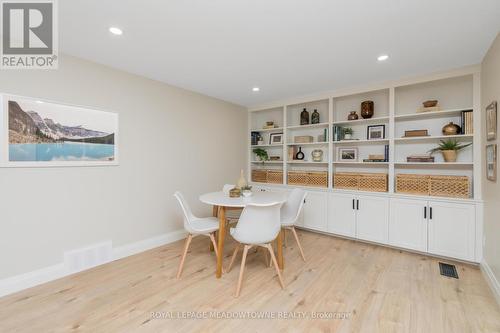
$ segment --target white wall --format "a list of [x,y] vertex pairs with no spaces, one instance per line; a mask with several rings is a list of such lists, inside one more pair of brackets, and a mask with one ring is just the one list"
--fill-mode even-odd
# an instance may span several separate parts
[[210,214],[212,210],[198,202],[197,197],[200,193],[217,190],[226,182],[235,182],[239,175],[239,169],[246,167],[246,141],[247,119],[246,108],[72,57],[61,56],[59,69],[51,71],[0,71],[0,92],[29,96],[116,112],[120,114],[120,165],[115,167],[29,168],[0,168],[0,279],[60,263],[64,251],[111,239],[114,246],[124,245],[179,229],[183,224],[172,194],[176,189],[182,190],[197,214]]
[[[482,178],[483,198],[485,202],[484,221],[484,233],[486,240],[484,251],[484,258],[498,281],[500,281],[500,169],[497,177],[497,181],[493,182],[486,179],[486,166],[484,166],[482,172]],[[500,35],[499,33],[485,57],[482,64],[481,80],[482,104],[482,121],[481,126],[483,134],[481,136],[483,141],[482,148],[482,158],[485,158],[484,147],[488,144],[500,143],[499,137],[494,141],[486,141],[485,135],[486,129],[485,109],[492,101],[496,101],[500,107]],[[497,127],[500,131],[500,126]],[[498,115],[500,117],[500,110]]]

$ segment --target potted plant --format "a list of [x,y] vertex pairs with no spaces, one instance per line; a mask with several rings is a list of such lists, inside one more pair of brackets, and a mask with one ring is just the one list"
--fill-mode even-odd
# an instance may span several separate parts
[[267,151],[261,148],[256,148],[253,150],[253,154],[254,152],[260,160],[260,161],[264,162],[268,160],[269,158]]
[[447,162],[456,162],[457,158],[457,152],[462,149],[472,145],[472,143],[462,144],[459,143],[455,140],[449,139],[445,141],[441,140],[440,144],[435,148],[429,151],[431,154],[437,152],[441,152],[446,163]]
[[242,195],[245,197],[248,197],[252,195],[252,190],[251,192],[252,186],[247,185],[241,188]]
[[346,140],[350,140],[352,139],[353,129],[351,128],[345,128],[343,129],[344,139]]

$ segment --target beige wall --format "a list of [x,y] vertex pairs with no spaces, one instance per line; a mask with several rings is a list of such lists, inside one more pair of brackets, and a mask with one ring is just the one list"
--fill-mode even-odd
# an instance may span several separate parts
[[163,234],[181,228],[182,222],[172,194],[178,189],[183,191],[196,213],[210,214],[212,210],[197,201],[199,193],[216,190],[227,182],[234,182],[239,176],[239,170],[246,167],[247,110],[239,106],[69,56],[60,58],[60,69],[53,71],[0,71],[0,92],[36,97],[65,103],[118,112],[120,117],[120,166],[111,167],[37,168],[0,168],[0,279],[62,262],[62,252],[111,239],[114,246],[120,246]]
[[[485,202],[484,229],[485,240],[484,255],[485,260],[491,268],[497,279],[500,281],[500,171],[498,174],[496,183],[486,179],[486,167],[484,166],[482,171],[483,191],[483,198]],[[499,34],[484,59],[482,65],[481,81],[482,101],[482,138],[483,142],[482,147],[482,154],[484,160],[484,149],[485,145],[492,143],[498,144],[500,141],[497,134],[497,140],[493,141],[486,141],[485,134],[485,109],[492,101],[496,101],[500,104],[500,34]]]

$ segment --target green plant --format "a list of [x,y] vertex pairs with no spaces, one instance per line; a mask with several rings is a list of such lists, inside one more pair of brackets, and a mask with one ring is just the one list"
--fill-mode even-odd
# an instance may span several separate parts
[[458,151],[471,145],[472,145],[472,143],[462,144],[459,143],[455,140],[449,139],[445,141],[441,140],[439,145],[435,148],[432,149],[428,152],[433,153],[442,151],[451,150]]
[[353,129],[351,128],[343,128],[343,133],[345,134],[352,135],[353,133]]
[[252,187],[253,186],[247,185],[245,187],[244,185],[241,189],[241,191],[251,191]]
[[268,160],[269,158],[267,151],[261,148],[255,148],[254,150],[253,148],[253,153],[255,153],[263,162]]

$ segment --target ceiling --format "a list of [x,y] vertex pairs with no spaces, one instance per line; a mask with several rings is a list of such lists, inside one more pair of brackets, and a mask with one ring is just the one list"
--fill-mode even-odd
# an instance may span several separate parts
[[[242,105],[253,106],[280,99],[421,74],[479,63],[500,29],[500,0],[494,0],[287,0],[140,0],[59,0],[60,34],[59,51]],[[111,25],[123,29],[123,36],[114,36],[107,30]],[[376,58],[385,53],[390,55],[389,60],[379,63]],[[260,87],[260,93],[251,92],[254,86]]]

